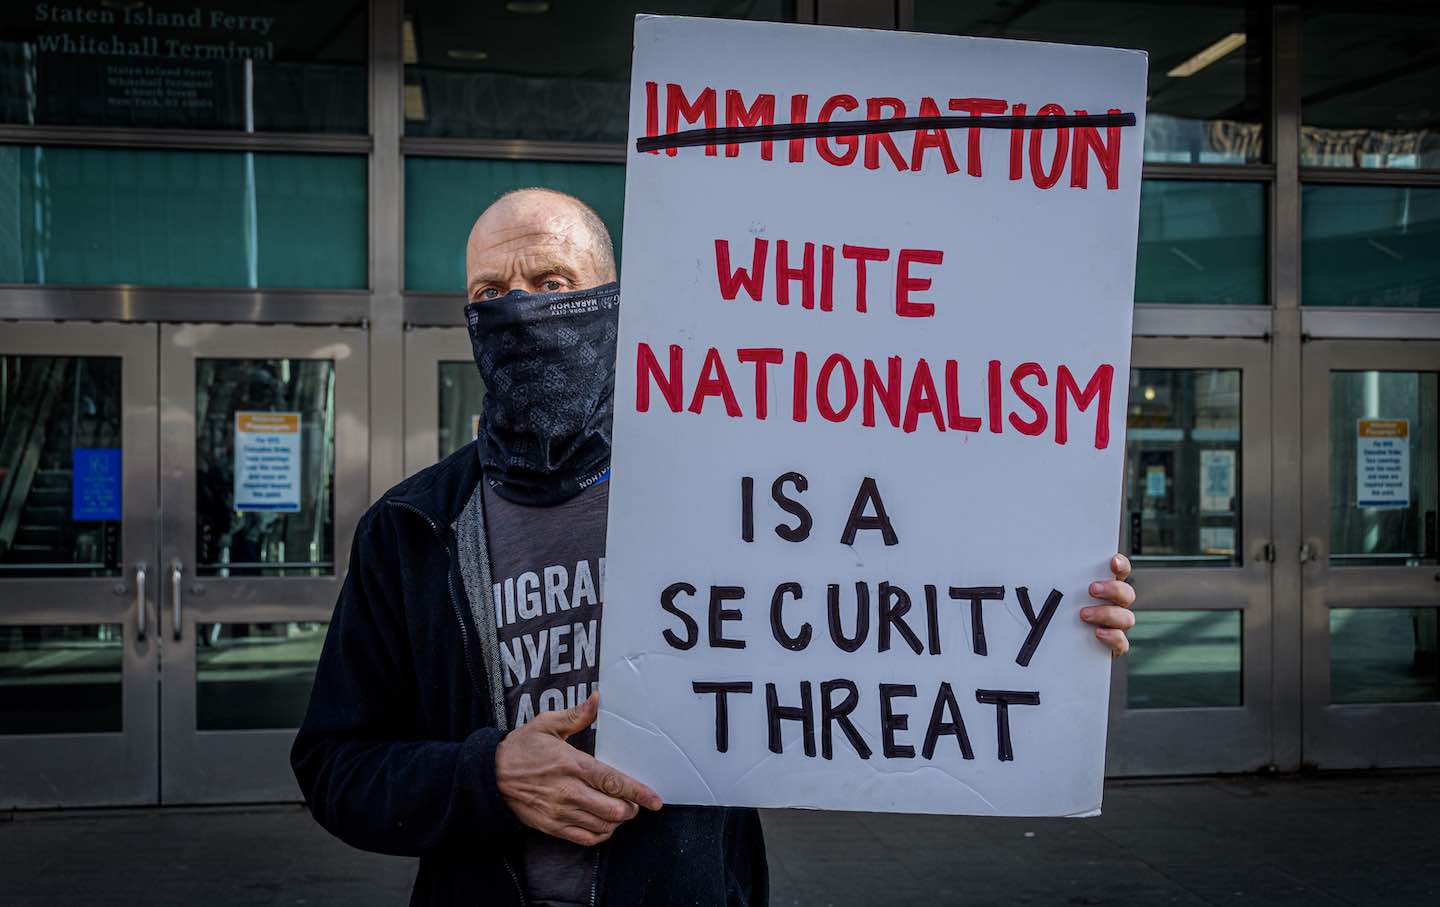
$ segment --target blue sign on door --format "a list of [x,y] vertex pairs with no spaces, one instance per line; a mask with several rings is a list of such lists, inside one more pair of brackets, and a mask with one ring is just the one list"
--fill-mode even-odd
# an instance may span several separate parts
[[72,520],[77,521],[119,521],[121,517],[121,450],[117,448],[73,448],[72,453]]

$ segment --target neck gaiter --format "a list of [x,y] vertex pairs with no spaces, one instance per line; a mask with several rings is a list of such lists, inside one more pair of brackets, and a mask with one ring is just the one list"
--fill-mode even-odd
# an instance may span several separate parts
[[559,293],[529,294],[516,290],[501,298],[467,304],[465,311],[474,358],[486,390],[477,446],[486,478],[501,497],[526,505],[547,506],[567,500],[609,474],[619,290],[614,282],[590,289]]

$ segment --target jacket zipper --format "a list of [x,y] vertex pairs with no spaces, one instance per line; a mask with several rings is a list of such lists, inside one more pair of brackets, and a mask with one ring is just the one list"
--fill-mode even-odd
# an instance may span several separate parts
[[589,907],[596,907],[598,890],[600,863],[600,847],[596,846],[592,869],[592,879],[590,889]]
[[[482,696],[476,675],[468,639],[468,629],[463,617],[454,589],[453,576],[453,568],[456,559],[451,549],[449,541],[436,522],[427,514],[419,508],[404,502],[390,501],[393,505],[415,513],[428,525],[446,553],[448,565],[451,569],[447,569],[447,589],[454,614],[460,627],[463,653],[468,674],[477,698]],[[502,862],[515,887],[519,902],[522,906],[527,903],[523,888],[507,856],[502,855]],[[591,904],[594,904],[593,880]]]

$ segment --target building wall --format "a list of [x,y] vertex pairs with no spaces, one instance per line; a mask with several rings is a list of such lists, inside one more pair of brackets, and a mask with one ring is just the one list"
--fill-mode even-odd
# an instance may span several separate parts
[[[183,767],[208,758],[207,709],[251,732],[259,759],[273,759],[286,719],[229,703],[274,697],[276,714],[292,715],[342,570],[351,526],[363,502],[466,439],[481,396],[462,332],[463,238],[476,214],[504,190],[540,184],[574,193],[597,208],[623,252],[624,132],[631,16],[642,10],[1146,48],[1151,70],[1139,247],[1123,549],[1133,557],[1143,613],[1134,654],[1115,671],[1110,771],[1145,774],[1440,763],[1440,683],[1436,676],[1436,375],[1440,363],[1440,18],[1425,4],[944,0],[682,0],[653,4],[372,0],[367,4],[249,2],[242,13],[181,3],[93,3],[23,4],[0,13],[0,339],[6,429],[0,437],[0,686],[57,688],[38,667],[48,652],[103,651],[91,706],[60,693],[50,714],[1,696],[0,753],[31,767],[47,757],[35,734],[121,733],[140,800],[223,800],[285,795],[283,772],[217,780]],[[43,402],[46,379],[70,394],[68,447],[115,448],[126,431],[125,488],[159,502],[144,519],[62,519],[59,565],[24,554],[25,502],[43,487],[46,446],[16,429]],[[223,417],[213,452],[204,437],[206,415],[269,406],[308,412],[304,464],[327,478],[304,493],[309,522],[231,517]],[[1358,476],[1372,450],[1359,420],[1406,420],[1406,498],[1363,507]],[[174,639],[187,691],[147,712],[136,686],[169,655],[145,644],[185,597],[198,602]],[[119,399],[106,365],[37,378],[44,357],[104,356],[108,343],[125,355],[125,417],[80,401]],[[153,782],[144,760],[161,750],[182,768]],[[149,552],[149,584],[141,592],[135,551]],[[61,802],[101,802],[78,787]],[[142,640],[134,623],[141,610],[152,624]]]

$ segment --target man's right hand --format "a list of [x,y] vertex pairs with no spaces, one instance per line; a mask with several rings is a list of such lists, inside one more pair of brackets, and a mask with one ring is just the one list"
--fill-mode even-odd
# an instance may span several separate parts
[[496,773],[501,795],[519,820],[531,828],[585,846],[594,846],[608,839],[619,824],[634,817],[640,807],[657,811],[662,805],[660,797],[649,787],[604,764],[566,742],[567,738],[593,725],[598,712],[598,692],[583,703],[567,710],[543,713],[503,738],[496,751]]

